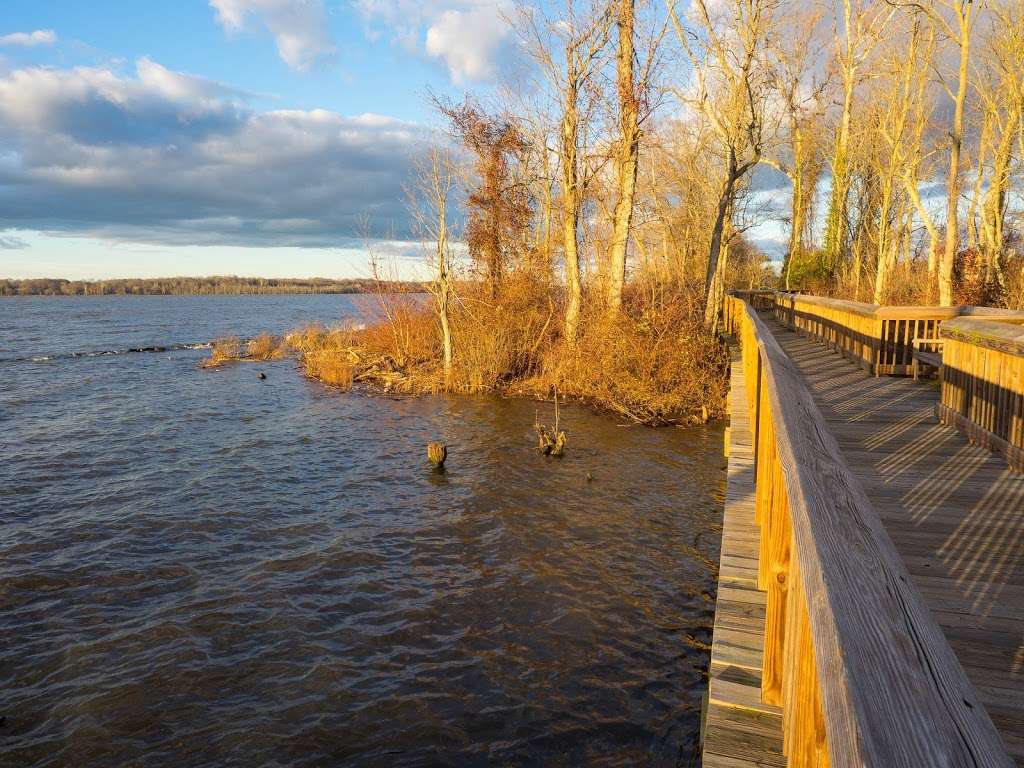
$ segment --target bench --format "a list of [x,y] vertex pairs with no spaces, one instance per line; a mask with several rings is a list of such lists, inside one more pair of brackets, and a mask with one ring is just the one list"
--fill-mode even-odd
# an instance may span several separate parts
[[914,338],[912,342],[912,374],[915,381],[919,379],[920,369],[922,365],[939,370],[942,365],[942,353],[943,341],[939,339]]

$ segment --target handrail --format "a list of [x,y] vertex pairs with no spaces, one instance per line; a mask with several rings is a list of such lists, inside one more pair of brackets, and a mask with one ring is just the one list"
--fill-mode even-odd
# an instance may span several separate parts
[[940,420],[961,430],[974,442],[1001,453],[1012,467],[1024,473],[1024,327],[1007,323],[978,319],[976,314],[969,319],[956,319],[943,323],[940,333],[944,340],[941,397],[937,410]]
[[734,296],[726,296],[726,327],[740,339],[754,436],[756,517],[761,529],[759,587],[767,591],[762,696],[765,702],[783,706],[784,748],[791,766],[1009,766],[1013,762],[959,663],[909,575],[870,501],[848,467],[797,369],[750,305]]
[[790,327],[813,335],[876,374],[908,374],[912,372],[913,354],[912,344],[915,339],[938,340],[940,325],[956,318],[967,317],[994,321],[1024,324],[1024,312],[966,305],[949,307],[927,306],[884,306],[824,297],[778,292],[773,296],[773,306],[777,320]]

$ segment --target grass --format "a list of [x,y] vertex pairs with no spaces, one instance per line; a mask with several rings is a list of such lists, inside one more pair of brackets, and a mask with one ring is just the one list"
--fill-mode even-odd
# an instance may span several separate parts
[[201,363],[201,367],[208,368],[214,368],[230,362],[258,362],[279,359],[286,354],[287,349],[282,340],[267,334],[261,334],[245,343],[237,337],[223,337],[213,341],[210,357]]

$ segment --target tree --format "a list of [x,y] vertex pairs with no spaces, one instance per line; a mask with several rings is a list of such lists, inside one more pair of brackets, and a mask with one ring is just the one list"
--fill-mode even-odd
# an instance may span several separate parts
[[776,60],[774,82],[783,106],[786,131],[775,157],[763,160],[786,175],[791,184],[789,243],[782,270],[783,286],[789,291],[794,262],[802,262],[809,245],[815,190],[823,168],[824,119],[831,82],[819,59],[824,46],[818,41],[822,17],[820,8],[815,7],[795,21],[790,33],[779,35],[770,46]]
[[[541,17],[539,9],[531,9],[523,14],[530,28],[530,52],[542,66],[559,103],[560,113],[557,149],[561,198],[560,207],[566,286],[566,307],[563,329],[565,339],[571,344],[575,343],[582,304],[582,278],[579,227],[586,191],[595,171],[587,158],[588,132],[596,92],[592,80],[600,65],[602,55],[609,38],[611,15],[609,6],[593,6],[583,14],[577,13],[572,0],[567,0],[565,18],[554,21]],[[557,62],[554,52],[557,44],[564,49],[564,63]]]
[[868,1],[866,7],[862,4],[863,0],[841,0],[842,33],[837,27],[834,35],[837,65],[842,83],[843,96],[831,163],[831,193],[825,228],[822,256],[824,270],[832,275],[845,255],[848,243],[848,205],[852,179],[850,142],[856,90],[864,76],[865,63],[880,40],[893,11]]
[[[984,127],[976,171],[978,180],[987,177],[987,187],[981,205],[980,245],[984,256],[986,288],[989,295],[1001,294],[1005,289],[1003,260],[1006,238],[1006,217],[1011,189],[1011,177],[1015,159],[1019,161],[1021,150],[1021,132],[1024,127],[1024,8],[1014,0],[991,3],[991,22],[987,31],[985,54],[982,58],[982,69],[976,85],[984,116]],[[985,155],[991,155],[990,168],[985,168]]]
[[455,135],[473,155],[477,182],[466,198],[467,214],[465,238],[472,256],[483,265],[492,297],[497,294],[507,261],[514,256],[524,239],[523,234],[530,220],[530,197],[527,189],[513,174],[512,164],[528,147],[513,119],[503,115],[489,115],[468,97],[460,105],[435,98],[435,106],[449,120]]
[[939,305],[950,306],[953,301],[953,267],[959,244],[959,201],[961,193],[962,176],[961,157],[963,145],[965,116],[969,86],[971,41],[978,18],[986,4],[986,0],[923,0],[919,2],[899,2],[887,0],[891,4],[907,8],[924,15],[937,30],[956,46],[958,51],[955,89],[949,84],[947,75],[939,74],[940,83],[953,104],[953,113],[948,133],[949,143],[949,161],[947,182],[945,239],[937,274]]
[[874,133],[878,140],[870,142],[877,149],[872,154],[878,185],[878,212],[875,257],[876,270],[872,302],[882,304],[887,294],[888,282],[896,263],[901,237],[894,231],[893,220],[902,220],[901,202],[904,186],[901,176],[908,163],[909,154],[917,149],[913,121],[923,111],[916,107],[924,101],[927,82],[926,68],[933,51],[933,36],[927,36],[916,18],[911,24],[909,46],[895,45],[887,58],[888,76],[877,91]]
[[710,330],[717,328],[723,294],[724,264],[719,263],[723,255],[723,244],[741,180],[762,160],[766,138],[773,126],[768,102],[772,92],[771,71],[764,59],[766,46],[778,4],[777,0],[727,0],[719,5],[719,11],[713,19],[704,0],[694,0],[693,8],[698,18],[696,30],[685,29],[675,8],[675,0],[669,0],[669,12],[678,38],[690,61],[694,76],[694,94],[678,91],[680,98],[705,119],[717,141],[717,153],[721,163],[716,211],[711,233],[704,288],[704,323]]
[[434,247],[435,277],[432,289],[436,302],[442,342],[444,387],[450,391],[453,384],[453,350],[450,311],[450,304],[452,296],[449,209],[456,176],[451,158],[447,150],[433,145],[426,151],[426,156],[417,163],[417,174],[414,188],[408,191],[409,204],[421,236]]

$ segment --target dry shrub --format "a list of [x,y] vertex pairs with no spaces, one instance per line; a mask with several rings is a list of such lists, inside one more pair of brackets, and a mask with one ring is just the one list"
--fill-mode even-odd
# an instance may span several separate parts
[[431,302],[420,296],[410,295],[381,295],[380,300],[383,320],[369,324],[355,333],[355,339],[369,357],[387,358],[396,370],[410,372],[427,362],[437,358],[440,350],[437,327],[438,321]]
[[[632,287],[619,317],[610,319],[600,304],[587,308],[576,345],[570,348],[560,336],[563,318],[548,285],[522,269],[507,274],[496,294],[483,282],[458,284],[451,316],[455,356],[452,389],[464,392],[499,391],[511,394],[547,396],[555,386],[561,394],[586,401],[639,422],[654,424],[701,421],[723,414],[728,356],[717,338],[703,328],[700,288],[646,284]],[[307,375],[346,389],[359,382],[391,391],[419,393],[443,389],[439,323],[433,303],[417,299],[386,307],[386,319],[359,329],[327,329],[312,325],[287,336],[288,347],[298,356]]]
[[288,335],[285,340],[285,344],[290,351],[298,357],[307,376],[318,379],[328,384],[346,389],[351,388],[354,380],[357,357],[353,351],[355,345],[353,337],[355,331],[345,328],[327,329],[320,325],[314,323]]
[[701,305],[695,292],[681,288],[651,300],[641,287],[633,291],[623,313],[617,318],[609,318],[602,313],[591,313],[580,326],[582,332],[575,350],[567,351],[559,366],[557,379],[560,391],[586,400],[636,421],[651,424],[704,421],[722,415],[727,389],[728,356],[718,339],[703,327]]
[[496,390],[511,382],[528,378],[537,373],[541,366],[543,353],[547,351],[561,322],[544,284],[535,280],[526,270],[517,270],[507,276],[494,298],[482,284],[460,286],[459,299],[455,306],[452,321],[455,355],[454,378],[456,387],[462,391],[475,392]]
[[264,361],[274,359],[281,356],[280,341],[274,337],[264,333],[257,336],[249,341],[247,347],[247,357],[254,360]]
[[212,345],[210,357],[202,363],[202,367],[212,368],[218,366],[225,362],[241,359],[244,353],[243,344],[237,337],[224,337],[215,340]]
[[340,350],[326,347],[309,352],[303,359],[304,369],[307,375],[330,385],[340,387],[347,390],[352,386],[354,379],[354,364],[346,353]]

